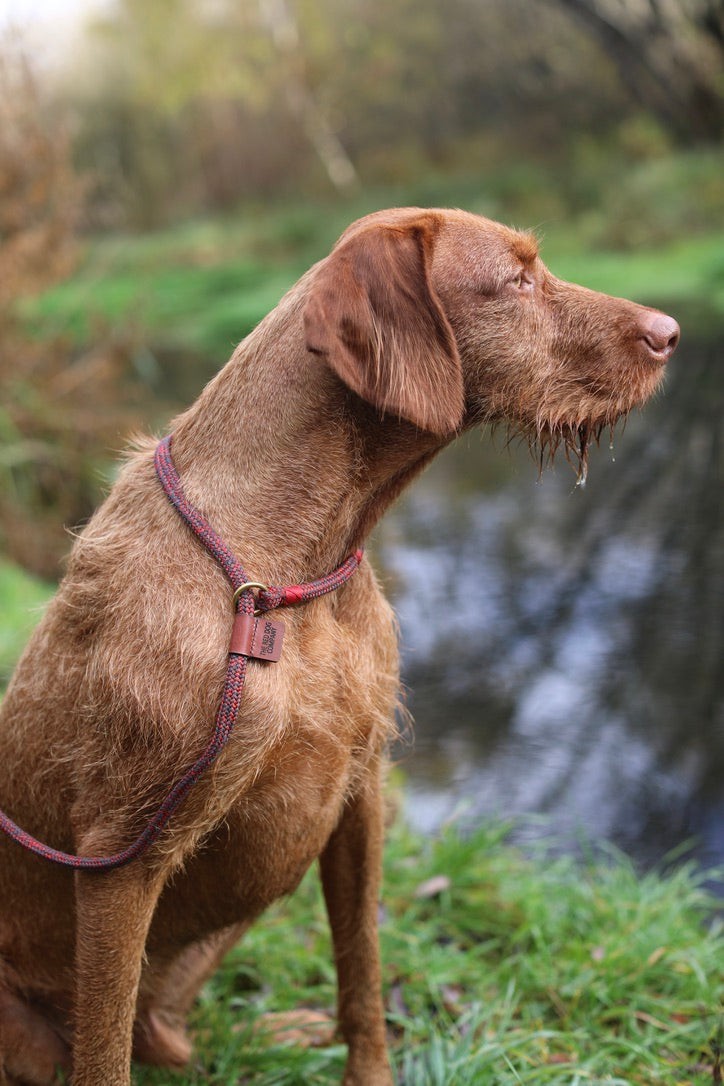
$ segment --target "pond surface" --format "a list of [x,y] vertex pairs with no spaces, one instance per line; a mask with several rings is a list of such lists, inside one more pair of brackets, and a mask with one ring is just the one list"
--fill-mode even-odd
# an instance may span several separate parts
[[673,358],[664,392],[614,435],[614,449],[605,440],[591,452],[588,483],[583,491],[563,458],[540,478],[526,448],[506,450],[503,436],[473,435],[446,451],[377,529],[374,557],[400,619],[404,675],[415,738],[394,752],[409,780],[408,816],[415,825],[429,831],[454,814],[467,821],[487,816],[545,816],[545,832],[572,848],[580,838],[611,840],[646,865],[693,837],[696,857],[706,864],[724,863],[724,574],[723,483],[724,350],[715,343],[693,343],[683,321],[684,343]]

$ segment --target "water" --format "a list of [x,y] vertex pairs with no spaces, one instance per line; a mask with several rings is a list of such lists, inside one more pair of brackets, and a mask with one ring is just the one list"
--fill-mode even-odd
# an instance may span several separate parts
[[575,488],[575,474],[563,460],[540,478],[525,448],[506,452],[502,438],[475,435],[448,449],[377,530],[375,560],[384,573],[400,620],[404,678],[415,723],[415,742],[395,751],[409,779],[408,815],[416,826],[431,831],[454,813],[469,821],[488,816],[545,816],[546,829],[571,847],[581,837],[612,840],[646,865],[693,837],[695,854],[704,864],[724,863],[724,533],[722,512],[724,373],[722,350],[713,344],[688,344],[675,354],[665,392],[616,432],[613,452],[607,434],[591,455],[587,486]]

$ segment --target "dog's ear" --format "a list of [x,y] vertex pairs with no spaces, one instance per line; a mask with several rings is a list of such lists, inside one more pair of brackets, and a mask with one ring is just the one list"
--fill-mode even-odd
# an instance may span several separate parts
[[307,349],[325,358],[334,371],[353,391],[385,413],[393,414],[439,435],[449,434],[461,425],[464,409],[462,368],[453,332],[430,280],[430,269],[434,233],[423,218],[406,225],[371,224],[358,228],[348,239],[343,238],[318,270],[304,314]]

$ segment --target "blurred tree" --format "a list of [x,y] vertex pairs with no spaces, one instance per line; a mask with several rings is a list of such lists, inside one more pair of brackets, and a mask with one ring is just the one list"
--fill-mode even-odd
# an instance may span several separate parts
[[78,208],[78,187],[69,164],[66,141],[60,136],[53,140],[38,118],[38,90],[26,57],[21,52],[14,55],[0,53],[0,243],[0,312],[6,313],[9,301],[30,288],[38,288],[66,273],[73,260],[73,227]]
[[720,0],[557,0],[596,35],[606,51],[616,62],[622,80],[635,96],[685,142],[718,140],[724,132],[724,6]]
[[611,122],[622,115],[626,105],[612,65],[600,49],[564,11],[525,0],[444,0],[422,6],[414,0],[394,0],[382,6],[371,0],[350,1],[338,28],[345,62],[331,76],[347,121],[348,141],[360,154],[393,158],[405,147],[418,147],[424,157],[441,166],[465,162],[478,145],[484,154],[471,162],[477,168],[498,151],[509,161],[515,154],[560,153],[575,131]]
[[308,74],[332,48],[323,20],[317,17],[313,4],[304,9],[282,0],[218,0],[212,4],[189,0],[161,0],[151,5],[139,0],[122,0],[91,25],[85,77],[79,84],[76,74],[67,92],[78,108],[80,123],[78,146],[82,164],[97,174],[96,207],[111,204],[120,197],[136,223],[147,227],[199,204],[224,207],[237,201],[241,192],[264,190],[299,175],[299,162],[314,155],[334,188],[345,189],[356,183],[356,172],[316,92],[316,82]]
[[65,529],[88,516],[97,501],[100,481],[95,470],[109,443],[117,442],[119,424],[129,425],[129,415],[119,403],[118,383],[126,368],[127,354],[119,345],[101,344],[74,358],[61,338],[40,342],[24,327],[17,311],[18,301],[70,272],[75,258],[74,230],[82,199],[82,186],[71,169],[68,140],[58,120],[44,113],[38,87],[25,55],[5,44],[0,50],[0,547],[24,567],[48,577],[55,576],[69,543]]
[[[373,0],[155,0],[117,0],[91,28],[86,56],[73,65],[66,92],[78,110],[77,161],[95,174],[95,223],[123,222],[148,227],[197,209],[231,207],[244,195],[348,188],[359,174],[366,181],[407,181],[429,168],[482,170],[498,161],[574,161],[576,143],[606,147],[587,174],[592,183],[624,126],[647,111],[659,119],[663,145],[716,137],[724,108],[721,11],[714,0],[490,0],[388,0],[383,6]],[[560,169],[560,189],[569,185],[571,170]]]
[[283,69],[283,79],[288,105],[293,116],[297,117],[322,163],[331,183],[341,192],[354,186],[358,180],[357,173],[338,136],[333,129],[328,117],[310,87],[306,72],[306,60],[299,29],[298,23],[287,0],[259,0],[259,10],[262,22],[269,31]]

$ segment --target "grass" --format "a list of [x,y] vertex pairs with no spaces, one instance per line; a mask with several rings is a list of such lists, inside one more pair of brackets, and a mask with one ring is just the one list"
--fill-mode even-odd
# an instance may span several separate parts
[[[687,864],[641,875],[624,856],[605,849],[581,863],[538,845],[521,850],[509,841],[509,826],[486,825],[465,836],[450,826],[436,839],[424,839],[397,823],[390,832],[386,853],[381,935],[389,1040],[398,1083],[402,1086],[583,1086],[713,1086],[720,1081],[724,1023],[724,932],[720,904],[704,889],[703,876]],[[323,1086],[341,1081],[346,1050],[334,1040],[314,1048],[264,1031],[265,1015],[305,1007],[333,1016],[335,993],[328,932],[318,880],[311,871],[294,896],[269,910],[205,988],[192,1016],[196,1053],[191,1069],[170,1079],[167,1071],[137,1068],[137,1086],[223,1086],[250,1082],[260,1086]],[[5,562],[0,563],[0,667],[5,678],[51,589]]]
[[[719,1082],[722,1039],[724,931],[715,907],[691,867],[639,876],[624,857],[609,852],[583,865],[542,851],[527,856],[506,841],[507,827],[486,826],[465,837],[451,827],[437,840],[423,840],[398,825],[388,840],[381,935],[390,1044],[398,1084],[402,1086],[513,1086],[520,1084],[577,1084],[697,1086]],[[179,1086],[253,1083],[263,1086],[340,1082],[345,1051],[337,1042],[312,1048],[263,1033],[264,1014],[305,1007],[333,1014],[334,980],[318,879],[311,873],[293,897],[269,910],[206,988],[193,1017],[197,1049],[194,1070],[175,1079]],[[161,1071],[137,1070],[140,1086],[159,1086],[169,1080]],[[441,875],[447,880],[441,892],[419,897],[426,880]]]
[[566,242],[565,238],[552,239],[547,258],[561,277],[604,292],[675,310],[679,306],[702,317],[708,325],[720,327],[724,316],[724,230],[707,235],[671,241],[656,247],[628,253],[605,251],[593,255]]
[[53,588],[27,573],[7,560],[0,559],[0,690],[5,686],[16,662],[45,605],[53,592]]

